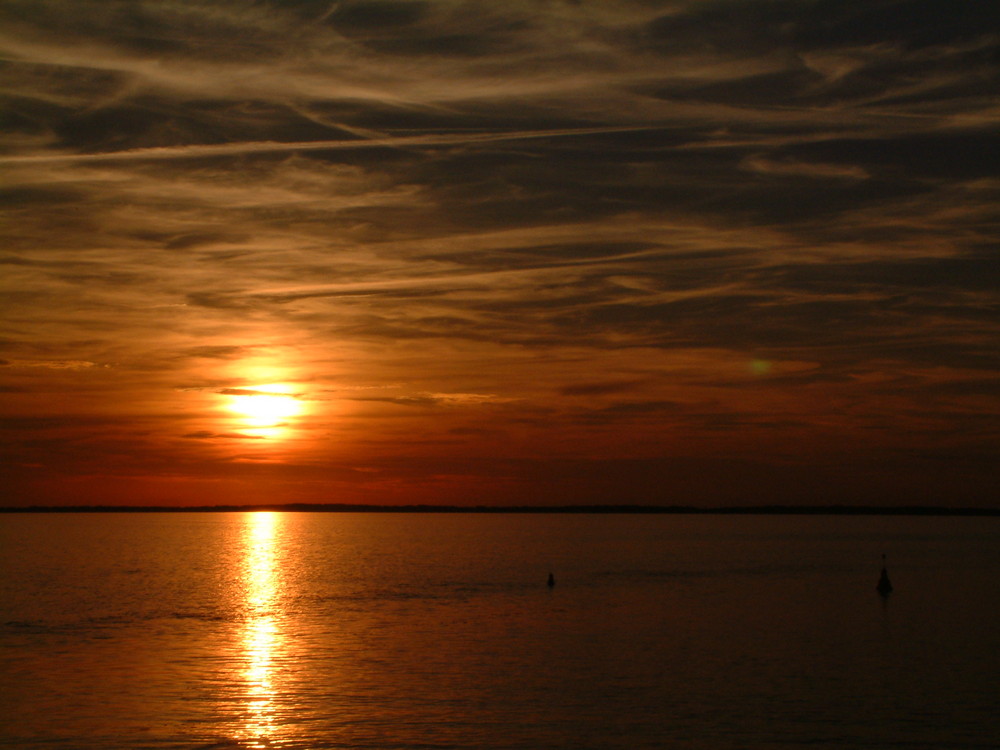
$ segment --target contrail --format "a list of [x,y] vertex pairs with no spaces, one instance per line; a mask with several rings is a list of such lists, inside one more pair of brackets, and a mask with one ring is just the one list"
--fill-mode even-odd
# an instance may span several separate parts
[[372,148],[410,148],[430,146],[473,144],[500,141],[538,139],[653,130],[658,126],[623,126],[532,131],[522,131],[461,134],[457,133],[375,138],[356,140],[334,140],[289,142],[257,141],[222,144],[199,144],[180,146],[156,147],[94,153],[70,154],[44,154],[0,157],[0,164],[91,162],[145,160],[172,160],[256,153],[273,153],[298,151],[345,150]]

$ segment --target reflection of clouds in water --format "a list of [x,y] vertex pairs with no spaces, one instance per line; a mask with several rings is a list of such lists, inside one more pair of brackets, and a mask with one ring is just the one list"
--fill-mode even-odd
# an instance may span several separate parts
[[245,668],[242,675],[246,685],[247,711],[244,729],[250,741],[266,741],[272,731],[274,720],[274,693],[271,670],[273,655],[280,637],[273,611],[276,595],[275,568],[275,532],[279,517],[275,513],[259,512],[247,514],[244,534],[246,602],[248,617],[243,632],[243,644]]

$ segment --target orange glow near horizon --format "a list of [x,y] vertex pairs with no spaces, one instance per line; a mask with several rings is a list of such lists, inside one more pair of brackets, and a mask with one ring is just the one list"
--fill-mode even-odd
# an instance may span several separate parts
[[[706,2],[506,3],[502,23],[471,23],[446,1],[270,2],[256,13],[235,2],[143,2],[143,13],[79,12],[79,1],[0,2],[18,32],[0,35],[4,87],[18,102],[0,130],[1,208],[17,218],[0,226],[0,509],[94,506],[471,505],[909,505],[996,508],[996,460],[1000,450],[1000,289],[994,252],[1000,187],[993,154],[1000,117],[985,9],[954,14],[927,2],[905,23],[883,29],[877,3],[734,2],[724,15]],[[454,48],[476,49],[475,65]]]

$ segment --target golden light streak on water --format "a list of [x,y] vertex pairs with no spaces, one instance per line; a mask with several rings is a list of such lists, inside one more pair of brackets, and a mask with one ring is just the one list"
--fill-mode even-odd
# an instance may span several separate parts
[[268,512],[247,513],[244,534],[245,562],[245,579],[247,618],[243,633],[243,648],[245,667],[242,677],[245,683],[247,707],[244,729],[247,747],[266,748],[274,730],[275,716],[275,693],[272,677],[274,656],[280,644],[281,635],[276,619],[275,607],[277,598],[275,533],[280,522],[279,514]]

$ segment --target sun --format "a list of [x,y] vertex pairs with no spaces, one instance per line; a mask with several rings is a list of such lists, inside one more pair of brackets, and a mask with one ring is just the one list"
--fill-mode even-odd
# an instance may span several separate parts
[[297,416],[302,412],[302,403],[295,395],[291,386],[281,383],[260,385],[245,388],[235,389],[230,394],[229,409],[241,417],[246,426],[259,428],[275,426],[290,418]]

